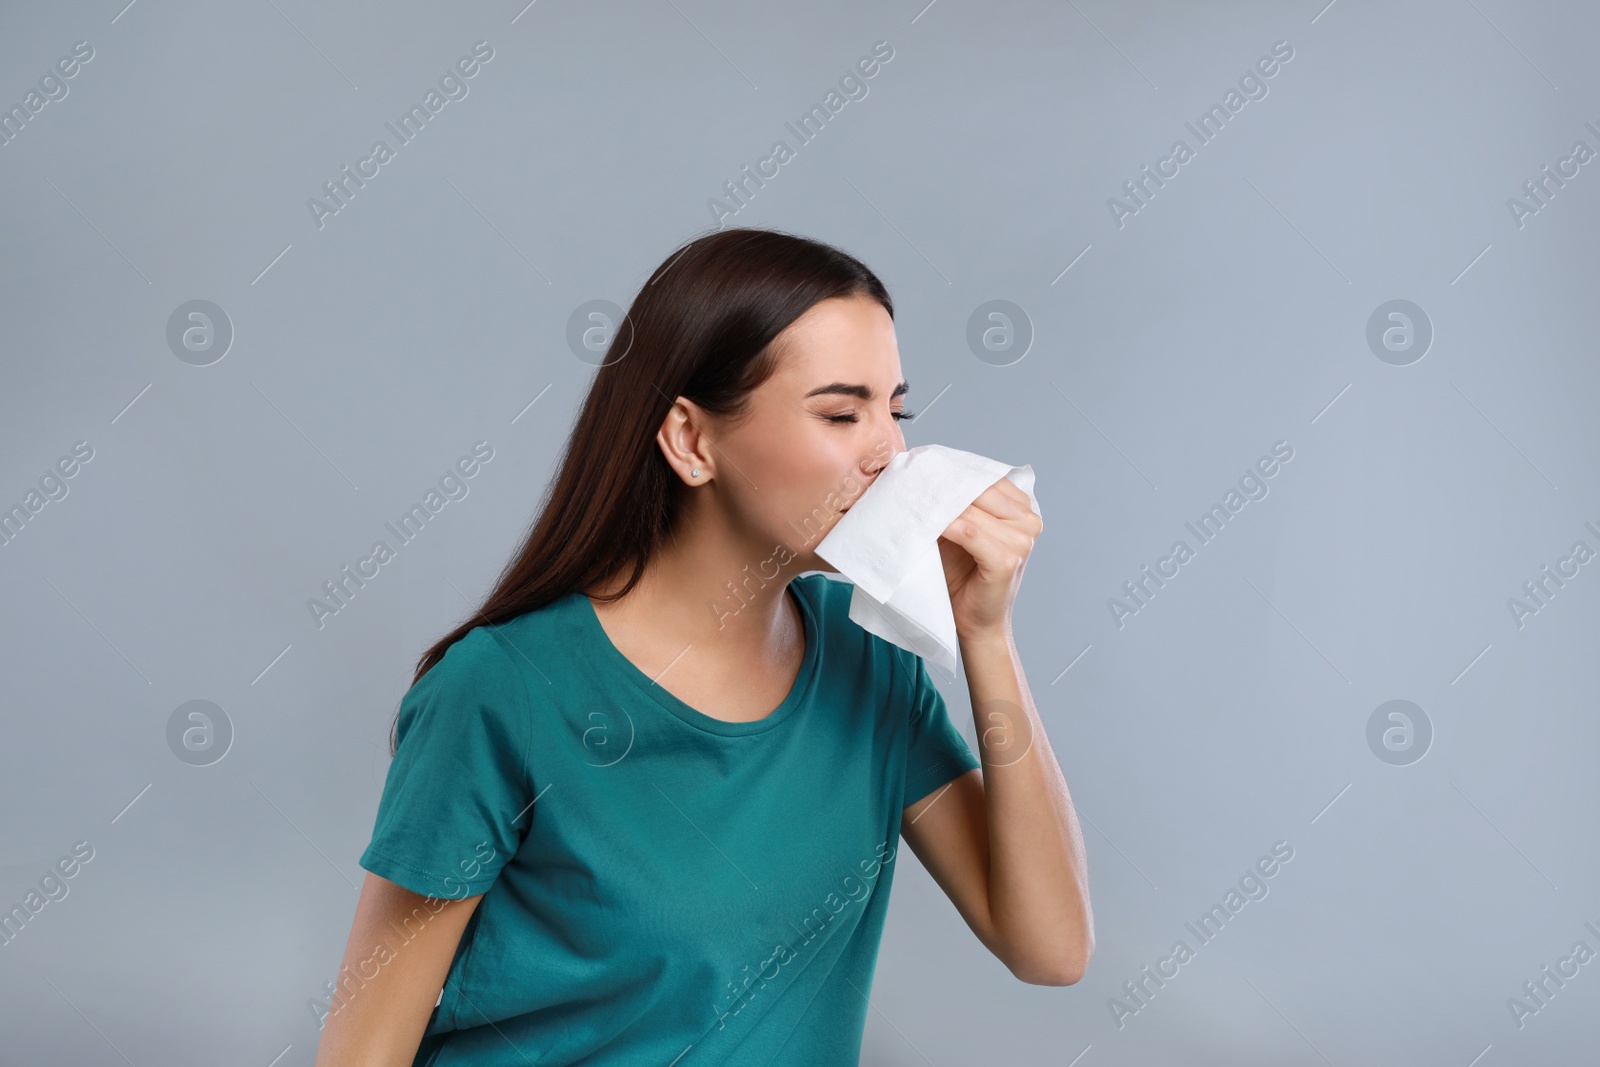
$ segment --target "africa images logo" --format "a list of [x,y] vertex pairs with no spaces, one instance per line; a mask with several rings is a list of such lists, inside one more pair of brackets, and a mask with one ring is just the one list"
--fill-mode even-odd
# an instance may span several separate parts
[[1271,890],[1266,879],[1274,878],[1295,855],[1293,847],[1285,840],[1277,840],[1272,846],[1270,854],[1262,856],[1237,879],[1237,888],[1230,887],[1221,903],[1215,903],[1197,919],[1197,923],[1185,922],[1185,928],[1195,937],[1196,947],[1191,947],[1185,939],[1176,939],[1168,955],[1157,960],[1154,966],[1145,965],[1137,977],[1124,982],[1122,989],[1126,999],[1115,996],[1108,997],[1107,1006],[1119,1030],[1126,1026],[1126,1020],[1147,1008],[1159,990],[1181,973],[1181,967],[1196,958],[1198,947],[1211,943],[1248,902],[1265,900]]
[[472,45],[471,55],[463,56],[438,79],[438,89],[428,88],[421,103],[415,103],[395,121],[384,124],[397,140],[394,148],[384,139],[375,140],[368,155],[358,160],[353,174],[348,163],[341,166],[341,176],[322,185],[327,201],[312,197],[305,202],[319,231],[325,227],[325,218],[339,213],[370,180],[377,177],[382,166],[397,158],[397,148],[410,143],[419,135],[433,117],[441,113],[449,102],[464,100],[471,90],[466,80],[476,76],[496,53],[486,40]]
[[1125,220],[1143,210],[1165,184],[1179,175],[1182,167],[1196,157],[1198,147],[1208,144],[1219,135],[1233,116],[1241,112],[1248,102],[1266,99],[1269,91],[1266,79],[1274,77],[1295,55],[1293,47],[1285,39],[1274,43],[1270,55],[1261,56],[1238,80],[1238,88],[1229,87],[1220,103],[1215,103],[1194,122],[1185,122],[1185,126],[1196,139],[1196,148],[1180,138],[1172,144],[1169,154],[1158,159],[1153,174],[1148,163],[1141,166],[1141,176],[1124,182],[1121,188],[1128,199],[1108,198],[1107,205],[1112,220],[1120,231],[1125,227]]
[[743,965],[741,978],[726,982],[727,994],[711,1007],[718,1016],[716,1030],[725,1030],[729,1018],[737,1015],[767,984],[776,980],[784,967],[799,958],[849,905],[863,901],[871,894],[874,882],[881,870],[893,862],[897,848],[885,839],[876,848],[873,856],[858,861],[859,877],[853,873],[843,876],[840,885],[844,895],[837,891],[828,892],[822,903],[803,916],[799,926],[790,923],[798,935],[791,943],[774,943],[769,955],[752,971],[750,964]]

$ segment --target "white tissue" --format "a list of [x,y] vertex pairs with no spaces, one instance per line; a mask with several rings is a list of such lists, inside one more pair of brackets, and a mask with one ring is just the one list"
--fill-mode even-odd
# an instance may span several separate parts
[[959,649],[952,608],[937,542],[950,523],[986,489],[1004,476],[1026,492],[1034,514],[1041,514],[1033,491],[1034,473],[1031,465],[1013,466],[969,452],[931,443],[897,454],[816,548],[815,553],[855,585],[848,616],[864,629],[954,673]]

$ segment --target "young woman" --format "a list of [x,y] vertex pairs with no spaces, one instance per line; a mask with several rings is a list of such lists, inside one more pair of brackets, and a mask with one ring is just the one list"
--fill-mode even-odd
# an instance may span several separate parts
[[1002,478],[951,524],[939,541],[983,760],[971,753],[920,659],[849,620],[850,585],[827,577],[813,547],[905,444],[897,422],[909,417],[888,292],[870,269],[842,251],[795,235],[730,229],[692,240],[658,267],[635,299],[595,378],[531,535],[476,615],[427,651],[397,714],[393,757],[363,867],[366,875],[317,1065],[831,1065],[856,1064],[899,842],[903,836],[983,944],[1023,982],[1064,986],[1080,979],[1094,947],[1081,831],[1012,644],[1010,612],[1026,560],[1043,525],[1021,490]]

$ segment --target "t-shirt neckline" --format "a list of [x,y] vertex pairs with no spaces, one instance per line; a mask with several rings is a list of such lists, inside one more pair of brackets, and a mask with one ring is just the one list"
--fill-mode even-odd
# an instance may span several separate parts
[[691,726],[706,732],[727,736],[744,736],[762,733],[778,726],[805,702],[813,686],[820,654],[820,627],[812,605],[791,580],[784,588],[791,591],[800,609],[805,633],[805,648],[801,665],[790,690],[778,707],[765,717],[751,721],[727,721],[708,715],[691,706],[654,681],[615,646],[601,624],[592,602],[582,589],[573,594],[579,602],[575,607],[582,624],[601,654],[622,679],[644,694],[665,710]]

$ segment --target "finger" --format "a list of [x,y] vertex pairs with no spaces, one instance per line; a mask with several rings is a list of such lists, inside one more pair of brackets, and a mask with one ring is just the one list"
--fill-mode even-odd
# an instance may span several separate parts
[[1027,530],[1019,527],[1016,520],[1002,519],[974,506],[969,506],[951,524],[943,535],[962,546],[981,563],[993,569],[1009,556],[1027,559],[1035,539]]
[[1002,549],[1025,559],[1031,552],[1037,536],[1034,527],[1040,524],[1038,518],[1030,511],[1025,511],[1021,517],[1006,519],[990,519],[991,524],[988,528],[989,535]]
[[993,514],[1003,518],[1012,518],[1033,513],[1028,495],[1007,478],[1003,478],[984,490],[973,502]]
[[1009,477],[1003,477],[997,481],[995,485],[1018,501],[1026,504],[1029,500],[1029,494]]
[[[1043,528],[1042,518],[1034,508],[1032,501],[1027,492],[1008,479],[1002,479],[989,488],[974,501],[974,505],[982,506],[987,502],[986,511],[1010,522],[1025,533],[1030,546],[1041,535]],[[996,499],[1002,503],[995,504]]]

